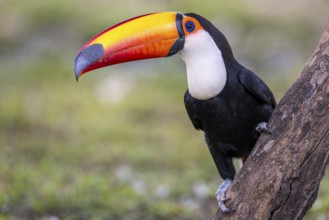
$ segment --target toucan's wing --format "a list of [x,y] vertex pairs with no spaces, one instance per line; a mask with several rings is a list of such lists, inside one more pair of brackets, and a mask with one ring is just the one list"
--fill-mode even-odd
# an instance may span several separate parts
[[268,87],[256,74],[249,70],[245,68],[242,68],[238,75],[238,78],[240,82],[247,91],[258,100],[262,103],[267,104],[273,107],[273,109],[276,105],[276,102],[274,97],[271,91]]

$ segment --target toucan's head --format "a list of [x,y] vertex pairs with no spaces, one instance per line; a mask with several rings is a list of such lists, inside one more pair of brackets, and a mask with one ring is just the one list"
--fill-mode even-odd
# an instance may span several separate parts
[[162,12],[143,15],[124,21],[109,28],[100,33],[87,42],[80,50],[75,60],[75,74],[77,79],[83,74],[92,70],[111,65],[136,60],[170,56],[182,50],[186,41],[190,36],[194,35],[203,30],[205,25],[201,25],[197,15],[193,14],[185,14],[173,12]]

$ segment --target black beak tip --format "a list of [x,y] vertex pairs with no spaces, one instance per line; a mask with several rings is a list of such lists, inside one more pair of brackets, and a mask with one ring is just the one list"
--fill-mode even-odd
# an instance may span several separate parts
[[79,77],[82,70],[81,65],[79,62],[79,55],[78,55],[75,60],[75,63],[74,68],[76,81],[78,82]]
[[100,44],[93,44],[81,50],[78,54],[75,59],[75,63],[74,67],[76,80],[78,81],[79,78],[82,72],[91,65],[98,61],[100,57],[102,57],[104,53],[104,50],[102,45]]

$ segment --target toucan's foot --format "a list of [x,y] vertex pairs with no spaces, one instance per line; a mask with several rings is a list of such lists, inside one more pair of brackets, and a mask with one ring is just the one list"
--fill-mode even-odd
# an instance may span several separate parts
[[265,132],[269,134],[273,134],[267,129],[267,124],[266,122],[262,122],[258,124],[257,123],[256,130],[257,132],[261,133]]
[[230,186],[232,182],[233,181],[229,179],[225,179],[223,183],[219,186],[218,191],[217,189],[215,196],[216,194],[217,201],[221,210],[226,213],[231,212],[235,211],[231,209],[227,207],[226,208],[225,201],[229,199],[227,198],[226,197],[226,192],[227,190]]

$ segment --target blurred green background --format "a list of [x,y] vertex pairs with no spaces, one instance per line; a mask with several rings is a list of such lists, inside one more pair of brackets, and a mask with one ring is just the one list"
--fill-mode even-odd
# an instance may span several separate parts
[[[296,0],[281,2],[274,0],[242,0],[228,1],[206,0],[158,0],[95,0],[91,1],[77,0],[60,1],[50,0],[19,1],[13,0],[0,0],[0,219],[208,219],[218,210],[214,194],[221,180],[203,139],[202,133],[194,130],[185,112],[182,98],[186,88],[185,67],[179,56],[117,65],[92,72],[81,78],[78,84],[75,80],[73,69],[74,58],[79,48],[90,38],[107,27],[128,18],[149,12],[166,11],[196,12],[208,18],[226,35],[238,60],[261,76],[272,89],[279,100],[294,80],[317,44],[328,20],[329,2],[324,0]],[[327,175],[322,182],[318,199],[305,219],[329,219],[329,179]]]

